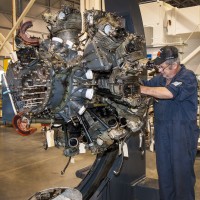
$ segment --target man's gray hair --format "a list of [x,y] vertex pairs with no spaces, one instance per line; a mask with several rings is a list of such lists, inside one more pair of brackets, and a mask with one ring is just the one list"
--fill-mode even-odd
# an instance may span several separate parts
[[[172,65],[173,63],[177,63],[175,64],[180,65],[180,58],[173,58],[175,59],[170,59],[165,61],[166,64],[168,65]],[[171,69],[171,66],[170,67]]]
[[178,58],[173,58],[175,59],[170,59],[165,61],[166,64],[171,65],[174,63],[180,64],[180,59]]

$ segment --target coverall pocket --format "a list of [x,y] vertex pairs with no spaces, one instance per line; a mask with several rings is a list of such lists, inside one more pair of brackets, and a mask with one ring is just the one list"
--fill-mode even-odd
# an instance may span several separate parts
[[191,157],[192,155],[193,162],[195,159],[197,148],[197,146],[199,134],[199,129],[195,124],[191,123],[190,124],[183,126],[185,127],[183,131],[183,132],[185,135],[187,146],[188,153],[189,153]]

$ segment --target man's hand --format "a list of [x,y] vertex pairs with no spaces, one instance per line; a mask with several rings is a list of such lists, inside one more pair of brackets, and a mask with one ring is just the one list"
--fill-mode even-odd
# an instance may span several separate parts
[[146,67],[148,71],[149,70],[153,69],[155,65],[154,61],[150,60],[146,63]]

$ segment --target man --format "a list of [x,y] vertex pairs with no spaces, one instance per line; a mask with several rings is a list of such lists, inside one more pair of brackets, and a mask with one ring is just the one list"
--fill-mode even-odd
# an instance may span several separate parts
[[148,81],[144,81],[144,85],[140,87],[141,93],[155,97],[154,106],[154,116],[155,144],[157,169],[159,178],[160,196],[160,200],[195,200],[195,195],[194,190],[195,180],[194,165],[197,147],[197,143],[199,134],[199,130],[197,126],[197,81],[195,75],[192,71],[185,68],[185,66],[180,64],[177,48],[172,46],[166,46],[160,49],[154,62],[157,67],[159,74]]

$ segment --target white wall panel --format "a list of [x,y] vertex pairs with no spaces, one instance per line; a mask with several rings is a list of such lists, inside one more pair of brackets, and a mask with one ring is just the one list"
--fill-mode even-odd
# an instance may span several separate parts
[[172,22],[167,24],[168,32],[169,35],[174,35],[179,34],[190,33],[194,31],[199,31],[198,28],[198,27],[200,24],[200,6],[196,6],[194,7],[182,8],[180,9],[174,8],[166,12],[168,19],[168,23],[170,19],[170,21]]
[[[140,5],[141,14],[142,14],[143,23],[145,30],[145,35],[148,48],[147,49],[147,53],[152,55],[153,58],[155,58],[159,49],[163,46],[168,45],[174,45],[179,49],[180,55],[181,60],[184,60],[189,54],[193,55],[194,50],[200,46],[200,6],[190,7],[178,9],[173,7],[167,4],[160,1],[158,2],[154,2]],[[187,67],[194,71],[195,73],[200,74],[200,53],[198,52],[189,60],[185,63]]]

